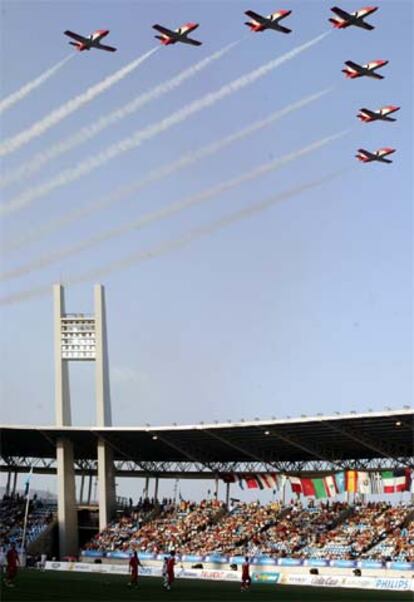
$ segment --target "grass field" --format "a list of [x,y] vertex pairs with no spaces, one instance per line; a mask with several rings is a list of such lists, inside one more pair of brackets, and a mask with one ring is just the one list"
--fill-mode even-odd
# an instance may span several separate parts
[[132,589],[127,586],[127,580],[125,576],[70,573],[66,572],[42,572],[34,570],[21,570],[18,575],[15,588],[6,588],[2,583],[1,590],[1,601],[8,601],[52,601],[121,601],[130,600],[153,601],[167,600],[199,602],[209,600],[230,602],[235,600],[252,601],[325,602],[330,601],[377,602],[388,601],[401,602],[414,599],[411,592],[385,592],[321,588],[310,588],[286,586],[278,586],[267,584],[254,584],[248,593],[241,593],[237,583],[218,582],[181,579],[176,581],[171,591],[162,590],[161,578],[141,578],[138,588]]

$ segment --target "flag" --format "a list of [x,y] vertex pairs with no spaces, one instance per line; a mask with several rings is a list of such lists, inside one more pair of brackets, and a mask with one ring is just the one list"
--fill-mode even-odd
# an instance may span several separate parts
[[394,478],[395,492],[402,492],[408,490],[409,490],[408,484],[407,480],[406,469],[402,468],[404,469],[396,469],[394,472]]
[[243,475],[239,475],[237,476],[238,480],[239,486],[242,490],[244,490]]
[[325,477],[325,486],[326,492],[328,497],[334,497],[338,492],[336,485],[335,479],[335,475],[329,475]]
[[256,489],[258,488],[263,489],[263,486],[254,475],[245,475],[245,479],[247,486],[248,489]]
[[381,475],[379,472],[373,472],[370,474],[371,488],[371,493],[376,494],[383,494],[384,492],[383,487],[383,483]]
[[33,472],[33,467],[31,467],[29,472],[25,483],[24,496],[25,497],[29,496],[30,488],[30,483]]
[[325,479],[323,478],[314,478],[316,479],[312,479],[312,481],[315,493],[315,498],[319,499],[327,497],[327,493],[325,485]]
[[410,475],[410,482],[409,491],[412,493],[414,493],[414,470],[412,469],[406,469],[410,471],[409,473]]
[[383,483],[383,489],[384,493],[394,493],[395,491],[394,475],[393,471],[382,471],[381,474],[382,479]]
[[290,475],[289,480],[291,485],[292,491],[299,494],[300,493],[302,493],[301,479],[299,477],[291,476]]
[[301,487],[303,495],[308,496],[315,496],[315,489],[313,484],[313,480],[309,478],[302,478],[300,479],[301,485]]
[[346,490],[348,492],[355,493],[357,489],[357,472],[354,470],[347,470],[345,474]]
[[371,493],[371,484],[369,476],[370,475],[366,472],[358,472],[357,489],[358,493],[363,494],[367,494]]
[[342,493],[346,491],[345,484],[345,473],[343,472],[339,472],[334,475],[334,477],[337,493]]
[[262,483],[263,484],[265,488],[274,489],[277,485],[277,475],[274,473],[267,473],[265,474],[261,474],[260,476]]

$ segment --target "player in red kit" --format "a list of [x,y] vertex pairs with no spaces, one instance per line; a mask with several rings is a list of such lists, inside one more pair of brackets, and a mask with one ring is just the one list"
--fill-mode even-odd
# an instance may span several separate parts
[[242,574],[241,587],[241,591],[248,591],[249,588],[251,584],[250,569],[250,564],[249,559],[246,555],[245,560],[245,561],[242,565]]
[[8,551],[6,555],[7,566],[6,573],[6,577],[5,584],[9,587],[14,587],[14,580],[16,576],[17,572],[17,567],[19,563],[19,557],[14,544],[13,543],[11,547]]
[[170,555],[167,560],[166,567],[166,583],[164,586],[168,590],[170,590],[172,585],[174,581],[174,577],[175,555],[175,551],[171,551]]
[[142,566],[139,559],[136,551],[134,551],[133,554],[130,559],[129,564],[129,565],[131,576],[130,580],[128,584],[131,588],[131,586],[137,587],[138,581],[138,566]]

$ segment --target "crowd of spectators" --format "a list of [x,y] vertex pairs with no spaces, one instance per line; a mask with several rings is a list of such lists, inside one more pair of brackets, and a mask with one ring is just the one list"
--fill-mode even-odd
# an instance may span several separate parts
[[266,528],[276,520],[280,510],[280,504],[275,502],[262,506],[257,502],[252,503],[244,503],[238,504],[217,523],[211,526],[202,533],[188,541],[183,547],[182,553],[187,554],[198,554],[202,555],[214,553],[225,554],[234,554],[241,545],[247,546],[249,542],[254,542],[262,530]]
[[255,552],[261,554],[283,557],[305,557],[309,554],[302,550],[309,550],[313,543],[321,545],[325,542],[326,536],[347,509],[347,505],[339,502],[332,503],[326,502],[317,506],[311,505],[305,508],[297,503],[288,508],[284,516],[268,529],[261,534],[258,540]]
[[409,505],[394,506],[385,502],[350,505],[344,502],[309,503],[305,508],[298,501],[284,507],[277,501],[262,506],[259,502],[249,503],[237,503],[228,510],[223,503],[216,500],[205,500],[198,504],[183,500],[177,503],[166,499],[159,503],[146,500],[125,514],[97,536],[86,546],[86,550],[115,551],[129,552],[133,549],[142,552],[160,553],[174,549],[183,554],[204,556],[213,554],[234,555],[265,555],[275,557],[342,559],[371,558],[385,560],[394,559],[414,561],[414,507]]
[[373,546],[363,557],[386,561],[391,560],[410,562],[414,562],[414,508],[408,509],[404,506],[398,506],[390,509],[384,517],[385,521],[384,527],[379,534],[380,542]]
[[175,504],[172,500],[163,499],[160,503],[156,502],[145,512],[138,510],[114,522],[105,530],[97,535],[85,548],[90,549],[112,551],[127,551],[132,549],[157,553],[169,549],[181,548],[190,539],[194,538],[224,512],[224,503],[216,500],[205,500],[198,504],[194,502],[182,500]]
[[[15,543],[17,548],[20,548],[22,544],[26,506],[26,499],[24,496],[17,494],[11,496],[5,494],[0,502],[0,539],[1,545],[6,545]],[[42,501],[35,496],[29,502],[25,543],[26,547],[42,533],[53,519],[56,505]]]
[[304,551],[314,557],[321,557],[331,559],[350,559],[367,557],[369,551],[379,540],[383,538],[395,528],[412,512],[412,508],[405,506],[393,506],[387,502],[378,502],[354,506],[348,517],[334,528],[327,532],[323,542],[314,543],[311,549]]

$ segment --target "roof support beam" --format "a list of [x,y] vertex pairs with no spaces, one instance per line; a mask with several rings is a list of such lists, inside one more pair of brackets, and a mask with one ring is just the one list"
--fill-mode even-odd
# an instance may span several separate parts
[[342,469],[343,465],[326,457],[326,454],[319,450],[310,446],[299,442],[294,438],[289,435],[283,435],[277,432],[270,430],[270,434],[276,438],[303,451],[320,460],[330,463],[338,468]]
[[348,438],[363,445],[366,448],[377,453],[382,457],[385,457],[393,460],[399,464],[405,465],[398,456],[394,454],[387,449],[385,445],[382,445],[369,439],[366,435],[362,435],[357,431],[353,428],[351,432],[348,429],[334,425],[330,422],[324,423],[332,430],[342,435],[344,435]]
[[269,462],[264,458],[244,448],[239,445],[234,443],[221,435],[218,435],[217,433],[207,429],[203,429],[203,431],[215,439],[223,443],[229,447],[258,462],[271,466],[276,469],[280,471],[280,467],[277,463]]
[[197,466],[203,466],[209,469],[214,471],[214,467],[208,463],[200,460],[199,458],[183,448],[182,446],[178,445],[174,442],[169,439],[163,434],[157,433],[153,435],[153,439],[155,437],[176,451],[183,455],[189,460]]

